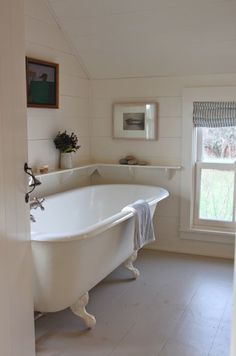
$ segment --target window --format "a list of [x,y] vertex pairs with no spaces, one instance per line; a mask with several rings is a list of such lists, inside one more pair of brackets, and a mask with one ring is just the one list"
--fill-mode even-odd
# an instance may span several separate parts
[[197,147],[196,152],[195,174],[196,176],[194,214],[194,225],[212,228],[233,230],[235,226],[235,190],[236,150],[236,126],[228,127],[196,127],[196,143]]
[[228,249],[228,244],[233,244],[235,236],[235,196],[236,192],[235,185],[236,176],[235,171],[236,167],[235,146],[236,116],[236,87],[225,87],[202,87],[184,88],[183,93],[182,156],[180,214],[180,238],[191,240],[222,243],[222,249]]

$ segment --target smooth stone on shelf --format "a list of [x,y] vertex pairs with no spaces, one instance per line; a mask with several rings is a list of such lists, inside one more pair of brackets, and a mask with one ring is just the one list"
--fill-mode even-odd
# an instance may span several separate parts
[[119,160],[119,164],[127,165],[128,163],[127,159],[123,158]]
[[135,157],[131,155],[127,155],[125,158],[127,161],[137,159]]
[[138,163],[137,159],[132,159],[128,160],[128,165],[137,165]]

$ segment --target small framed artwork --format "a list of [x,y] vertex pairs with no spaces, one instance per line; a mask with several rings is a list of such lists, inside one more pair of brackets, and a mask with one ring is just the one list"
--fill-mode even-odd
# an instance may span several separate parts
[[26,57],[26,72],[27,94],[27,107],[48,108],[59,108],[59,66],[58,64],[40,60]]
[[157,137],[157,103],[151,103],[147,102],[145,103],[115,103],[113,106],[113,138],[132,139],[155,140]]

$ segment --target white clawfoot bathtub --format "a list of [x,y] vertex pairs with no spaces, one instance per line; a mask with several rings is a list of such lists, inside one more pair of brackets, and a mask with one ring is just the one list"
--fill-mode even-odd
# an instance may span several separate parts
[[96,322],[95,318],[86,312],[85,306],[88,302],[88,291],[104,278],[122,263],[132,272],[135,279],[139,274],[138,270],[133,267],[132,263],[135,259],[137,254],[133,249],[134,217],[132,212],[125,212],[121,209],[139,199],[144,199],[150,204],[152,216],[157,203],[169,195],[165,189],[153,186],[116,184],[85,187],[53,195],[46,198],[44,203],[45,211],[38,209],[33,212],[36,222],[31,224],[31,234],[34,270],[34,296],[35,310],[42,312],[54,312],[62,310],[70,306],[73,312],[83,318],[88,327],[94,326]]

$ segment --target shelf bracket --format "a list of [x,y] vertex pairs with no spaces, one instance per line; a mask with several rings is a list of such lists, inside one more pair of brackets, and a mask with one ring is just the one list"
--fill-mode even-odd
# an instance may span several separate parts
[[135,177],[135,172],[134,167],[128,167],[129,172],[132,179],[136,178]]
[[176,174],[176,170],[168,168],[165,168],[165,175],[168,180],[172,179],[175,175]]

